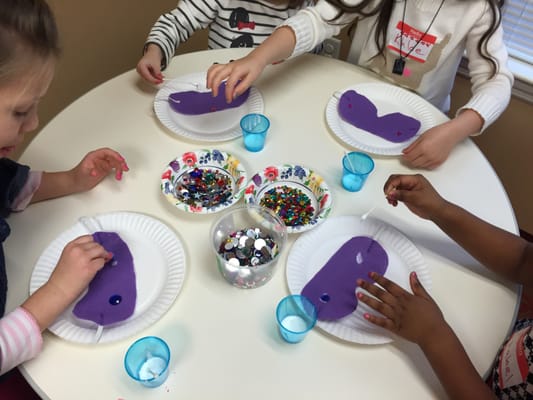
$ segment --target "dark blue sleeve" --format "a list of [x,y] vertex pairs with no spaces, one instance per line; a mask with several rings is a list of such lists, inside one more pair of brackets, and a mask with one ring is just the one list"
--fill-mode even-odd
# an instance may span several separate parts
[[7,158],[0,158],[0,217],[7,217],[11,211],[11,205],[26,183],[28,179],[30,168],[27,166],[19,164]]

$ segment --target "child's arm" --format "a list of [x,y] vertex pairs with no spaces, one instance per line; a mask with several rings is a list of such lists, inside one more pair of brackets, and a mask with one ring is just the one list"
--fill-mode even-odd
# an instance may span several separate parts
[[31,203],[81,192],[91,189],[99,183],[108,175],[115,170],[115,179],[120,180],[124,171],[128,171],[129,169],[125,160],[119,153],[108,148],[103,148],[88,153],[77,166],[68,171],[49,173],[43,173],[40,185],[32,197]]
[[227,64],[215,64],[210,67],[207,74],[207,87],[212,89],[213,96],[217,96],[220,84],[227,78],[226,87],[226,100],[229,103],[239,95],[246,91],[259,76],[267,65],[285,59],[291,55],[296,43],[296,39],[293,31],[290,27],[282,26],[274,31],[261,45],[250,52],[247,56]]
[[451,328],[446,322],[438,306],[421,285],[414,271],[410,276],[410,284],[413,294],[409,293],[399,286],[387,279],[375,273],[371,273],[371,279],[380,285],[383,289],[372,283],[359,279],[357,284],[376,298],[358,292],[358,299],[383,315],[381,316],[367,314],[363,315],[367,320],[419,345],[448,394],[449,398],[458,400],[477,399],[482,400],[495,398],[489,388],[480,377],[459,340]]
[[112,256],[98,243],[89,235],[85,235],[73,240],[65,246],[57,265],[48,281],[28,298],[21,306],[34,317],[41,330],[46,329],[71,303],[75,301],[91,281],[96,274]]
[[422,175],[392,175],[385,184],[384,190],[390,203],[394,205],[401,201],[413,212],[420,217],[431,220],[436,224],[449,236],[487,268],[512,281],[522,284],[529,291],[533,290],[533,245],[520,237],[497,227],[475,216],[462,208],[443,199]]
[[425,132],[415,141],[403,150],[403,158],[406,163],[412,167],[417,168],[434,169],[443,163],[457,144],[466,138],[479,132],[483,126],[484,122],[480,115],[476,112],[470,109],[465,109],[453,119],[444,123],[431,128]]

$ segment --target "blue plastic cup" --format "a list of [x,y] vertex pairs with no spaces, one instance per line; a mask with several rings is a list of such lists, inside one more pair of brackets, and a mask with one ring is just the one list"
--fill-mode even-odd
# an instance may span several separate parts
[[266,134],[270,126],[270,122],[268,118],[261,114],[253,113],[255,114],[248,114],[243,117],[240,122],[241,129],[242,129],[244,145],[247,150],[253,152],[257,152],[263,149],[265,144]]
[[278,305],[276,311],[276,316],[279,329],[281,335],[284,340],[290,343],[297,343],[303,340],[309,331],[315,326],[317,319],[317,310],[311,301],[307,298],[301,295],[289,295],[281,300]]
[[369,175],[374,170],[374,162],[371,157],[364,153],[358,152],[350,152],[345,155],[342,161],[343,167],[342,184],[343,188],[349,191],[354,192],[361,190]]
[[170,350],[166,342],[159,338],[154,336],[149,336],[138,339],[130,346],[125,355],[124,362],[125,369],[131,378],[145,386],[150,388],[157,387],[166,381],[169,372]]

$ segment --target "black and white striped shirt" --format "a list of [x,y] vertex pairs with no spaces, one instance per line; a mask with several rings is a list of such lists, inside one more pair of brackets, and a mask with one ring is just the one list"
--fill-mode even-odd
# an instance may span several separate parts
[[[184,42],[196,31],[209,27],[208,42],[208,49],[246,47],[256,47],[260,44],[272,33],[275,28],[299,10],[285,5],[275,5],[266,1],[254,0],[180,0],[177,7],[171,11],[160,16],[149,34],[146,44],[153,43],[159,45],[163,53],[162,67],[165,68],[169,61],[173,56],[179,44]],[[312,0],[306,0],[302,8],[314,5]]]

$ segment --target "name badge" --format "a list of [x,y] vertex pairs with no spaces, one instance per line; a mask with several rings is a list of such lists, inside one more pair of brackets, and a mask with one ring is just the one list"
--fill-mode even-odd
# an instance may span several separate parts
[[[437,37],[429,34],[425,34],[422,32],[401,21],[399,21],[396,26],[394,34],[391,40],[387,46],[387,48],[404,57],[408,54],[407,58],[423,63],[425,62],[431,50],[436,42]],[[400,41],[401,43],[401,54],[400,51]]]

